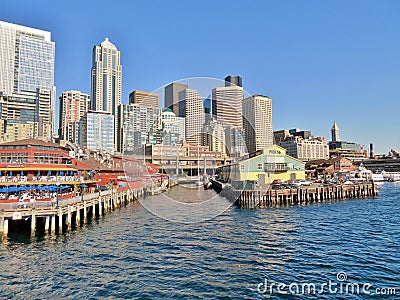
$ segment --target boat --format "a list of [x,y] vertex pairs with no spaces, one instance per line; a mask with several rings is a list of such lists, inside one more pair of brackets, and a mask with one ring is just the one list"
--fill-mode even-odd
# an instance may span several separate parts
[[399,182],[400,180],[400,172],[382,172],[383,178],[384,176],[385,181],[394,182]]

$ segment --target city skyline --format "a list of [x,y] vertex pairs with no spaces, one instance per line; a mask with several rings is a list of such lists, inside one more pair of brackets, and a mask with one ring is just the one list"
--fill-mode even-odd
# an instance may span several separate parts
[[[273,112],[274,130],[294,127],[311,129],[317,135],[329,138],[332,123],[335,119],[342,130],[342,139],[366,145],[373,142],[377,153],[386,153],[392,148],[399,148],[400,139],[396,131],[396,109],[387,110],[388,106],[396,108],[397,84],[399,62],[395,55],[399,48],[399,43],[390,37],[397,32],[399,25],[395,12],[400,6],[395,2],[387,1],[380,3],[368,2],[306,3],[287,6],[274,3],[253,3],[246,7],[241,7],[239,2],[234,2],[227,6],[220,3],[191,4],[171,14],[171,24],[161,27],[159,22],[135,29],[135,24],[129,25],[127,15],[129,8],[153,10],[156,18],[162,14],[164,4],[160,2],[155,10],[144,3],[135,3],[121,9],[122,16],[108,24],[100,24],[95,29],[87,25],[93,22],[93,17],[86,15],[90,5],[86,4],[75,14],[67,14],[69,9],[61,4],[53,6],[28,3],[21,5],[5,0],[3,21],[50,31],[56,44],[56,76],[57,98],[63,91],[74,90],[90,93],[90,82],[91,48],[109,36],[121,52],[121,63],[124,68],[122,103],[128,103],[128,93],[134,89],[152,91],[159,87],[182,78],[201,76],[223,78],[229,74],[236,74],[244,78],[244,88],[251,94],[260,93],[275,98]],[[196,35],[201,39],[211,38],[214,44],[212,53],[201,51],[193,46],[181,47],[178,38],[174,44],[175,32],[166,43],[165,33],[179,27],[193,42]],[[231,17],[238,16],[242,26],[235,32],[225,32],[226,38],[219,41],[213,30],[228,21],[227,17],[215,20],[215,14],[225,9]],[[206,17],[201,27],[186,17],[178,22],[173,20],[174,15],[190,8],[195,8]],[[257,38],[258,46],[250,51],[237,43],[233,52],[227,51],[235,44],[228,39],[234,34],[247,34],[245,39]],[[64,9],[68,18],[77,18],[78,22],[69,22],[68,30],[63,24],[63,17],[55,12],[60,8]],[[97,8],[96,14],[101,15],[108,13],[107,9]],[[271,12],[265,20],[260,15],[267,9]],[[336,14],[340,10],[341,24],[337,25]],[[303,15],[302,22],[296,22],[297,13]],[[322,24],[318,30],[314,25],[320,20]],[[255,25],[249,24],[250,18],[257,20]],[[164,44],[161,51],[154,45]],[[154,37],[142,40],[152,32]],[[129,28],[132,32],[127,34],[123,27]],[[134,23],[143,21],[140,16]],[[186,22],[186,27],[179,26]],[[263,33],[267,33],[265,40]]]

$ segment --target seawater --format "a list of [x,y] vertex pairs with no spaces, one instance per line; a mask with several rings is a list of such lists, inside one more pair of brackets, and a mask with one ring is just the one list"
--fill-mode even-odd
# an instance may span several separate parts
[[[168,221],[151,213],[138,203],[118,210],[78,229],[59,236],[30,238],[17,236],[7,239],[0,244],[0,297],[39,299],[47,298],[98,299],[255,299],[278,298],[297,299],[299,295],[278,294],[276,290],[263,292],[264,284],[279,283],[294,287],[303,283],[315,284],[318,288],[324,282],[370,284],[369,292],[376,293],[376,288],[395,288],[398,295],[384,296],[389,299],[400,299],[400,184],[385,184],[380,189],[379,198],[330,202],[301,206],[247,210],[231,207],[219,215],[205,221],[188,224]],[[333,293],[326,289],[318,295],[310,294],[301,297],[331,299],[346,298],[345,291]],[[201,201],[202,194],[207,199],[213,191],[190,191]],[[365,299],[369,297],[361,292],[350,295],[351,299]],[[183,202],[188,196],[188,192],[175,190],[174,194],[181,195]],[[158,201],[157,196],[145,201]]]

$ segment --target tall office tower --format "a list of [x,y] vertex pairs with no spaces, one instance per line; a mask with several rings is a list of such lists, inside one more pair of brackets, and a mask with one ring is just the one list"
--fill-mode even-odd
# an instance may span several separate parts
[[82,143],[82,147],[91,150],[95,151],[100,150],[106,151],[112,154],[114,153],[114,117],[110,112],[92,111],[89,110],[82,118],[82,137],[81,135]]
[[231,126],[238,128],[243,128],[242,113],[243,89],[244,88],[236,86],[230,86],[228,87],[219,87],[212,90],[212,114],[216,117],[218,121],[222,123],[224,127]]
[[73,143],[79,144],[77,133],[76,122],[80,120],[87,112],[89,110],[90,102],[90,96],[86,94],[79,91],[74,91],[72,90],[61,93],[63,94],[59,98],[60,102],[59,119],[59,135],[60,139],[69,141]]
[[140,105],[150,107],[160,107],[159,98],[159,94],[135,90],[129,94],[129,103],[132,104]]
[[[55,100],[54,73],[55,51],[55,43],[51,41],[51,34],[50,32],[0,21],[0,91],[4,96],[11,97],[7,104],[9,109],[21,112],[14,115],[8,114],[7,118],[1,121],[6,124],[0,138],[4,139],[4,135],[17,138],[19,135],[14,132],[17,127],[32,128],[29,132],[31,137],[35,137],[39,135],[44,138],[50,139],[55,126]],[[49,107],[39,107],[44,98],[46,103],[49,101]],[[32,110],[32,106],[37,113],[27,112]],[[38,124],[40,118],[43,124]],[[45,110],[48,115],[44,116]]]
[[[114,124],[117,124],[117,116],[118,108],[122,100],[122,67],[120,63],[120,51],[107,38],[98,46],[93,46],[91,77],[91,109],[95,111],[103,111],[111,113],[115,119]],[[115,125],[114,134],[116,140],[118,133]],[[117,148],[117,140],[114,141],[115,151]]]
[[242,78],[239,76],[234,76],[230,75],[226,77],[225,78],[225,85],[226,87],[231,86],[235,86],[242,87]]
[[243,121],[245,133],[246,146],[249,153],[262,149],[269,146],[273,145],[272,116],[272,99],[266,96],[260,95],[253,95],[243,100]]
[[161,109],[157,107],[149,107],[132,104],[124,104],[119,106],[118,134],[119,132],[118,143],[118,151],[124,154],[131,154],[142,148],[145,144],[155,144],[159,142],[158,137],[158,132],[160,128],[161,117],[160,119]]
[[195,143],[200,145],[202,141],[202,131],[205,120],[205,116],[202,97],[196,90],[190,89],[185,89],[179,93],[179,116],[185,118],[186,141],[189,143]]
[[203,133],[203,146],[208,146],[210,151],[214,151],[221,152],[222,156],[226,156],[225,136],[225,132],[224,128],[220,122],[219,122],[215,119],[210,119],[204,124]]
[[174,112],[176,116],[181,117],[182,117],[179,113],[179,93],[184,90],[188,88],[188,84],[172,83],[166,86],[164,91],[165,93],[164,97],[165,103],[165,107],[170,109]]
[[340,130],[336,122],[334,120],[334,123],[331,129],[332,142],[339,142],[340,140]]

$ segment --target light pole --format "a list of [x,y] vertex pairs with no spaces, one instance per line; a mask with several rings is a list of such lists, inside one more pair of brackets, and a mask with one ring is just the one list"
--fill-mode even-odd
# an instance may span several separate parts
[[60,182],[57,181],[56,184],[56,209],[60,208],[59,207],[59,198],[58,196],[59,192]]

